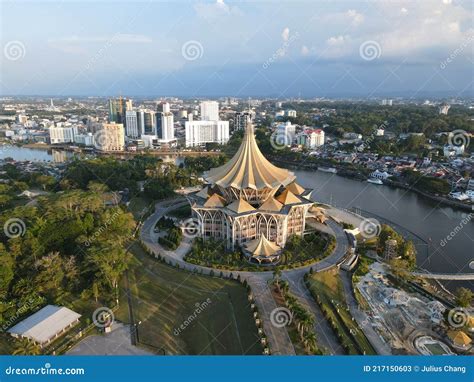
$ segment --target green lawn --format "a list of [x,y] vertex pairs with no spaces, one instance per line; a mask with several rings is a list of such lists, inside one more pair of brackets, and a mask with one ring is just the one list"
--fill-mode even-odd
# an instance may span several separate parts
[[151,205],[153,201],[145,197],[133,197],[130,201],[128,208],[133,215],[136,220],[139,220],[142,215],[147,208]]
[[339,334],[342,336],[342,342],[348,350],[349,354],[359,354],[365,351],[366,354],[376,354],[362,331],[352,317],[346,305],[342,282],[337,269],[321,272],[310,275],[309,280],[310,290],[313,296],[318,296],[328,313],[328,317],[335,325],[338,329]]
[[[164,349],[167,354],[262,354],[262,349],[247,297],[246,289],[237,282],[202,276],[175,269],[153,259],[143,251],[139,245],[135,244],[130,251],[135,255],[129,273],[129,278],[135,322],[139,322],[139,338],[142,345],[151,345],[150,349],[155,350]],[[116,318],[124,322],[129,322],[129,313],[126,295],[122,292],[120,308],[116,314]],[[124,279],[121,286],[125,286]],[[203,307],[204,302],[207,306]],[[199,304],[202,308],[198,309]]]

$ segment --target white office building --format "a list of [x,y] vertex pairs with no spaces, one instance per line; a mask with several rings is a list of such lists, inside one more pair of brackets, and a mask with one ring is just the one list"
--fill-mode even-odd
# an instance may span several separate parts
[[208,121],[204,120],[202,121],[185,121],[185,141],[186,147],[191,147],[204,145],[207,143],[213,143],[224,144],[228,142],[229,138],[229,121],[220,121],[216,120]]
[[96,132],[95,137],[95,146],[98,150],[107,152],[122,151],[125,149],[125,139],[124,128],[123,124],[118,124],[113,122],[111,123],[103,123],[101,129]]
[[135,139],[140,137],[141,135],[138,124],[138,116],[136,111],[132,110],[127,110],[126,113],[126,136],[130,138],[134,138]]
[[64,126],[59,124],[56,126],[51,126],[49,129],[50,136],[50,140],[51,144],[55,144],[74,143],[74,137],[77,133],[77,126]]
[[201,119],[203,121],[218,121],[219,119],[219,105],[217,101],[204,101],[200,103]]
[[163,112],[161,115],[161,132],[160,137],[162,141],[167,142],[171,141],[175,139],[174,130],[174,117],[172,113],[168,111],[169,112]]
[[74,136],[74,141],[76,144],[80,144],[86,146],[94,146],[95,144],[94,136],[92,133],[88,133],[86,134],[78,134]]

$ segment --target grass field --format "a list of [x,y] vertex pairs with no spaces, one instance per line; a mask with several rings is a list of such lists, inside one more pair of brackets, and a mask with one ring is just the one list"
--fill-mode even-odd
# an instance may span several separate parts
[[[135,256],[128,273],[133,311],[135,322],[141,322],[138,326],[139,339],[141,344],[159,353],[161,348],[168,354],[262,354],[262,349],[247,297],[246,289],[237,282],[202,276],[178,270],[152,259],[138,244],[133,244],[131,251]],[[116,318],[126,323],[130,321],[126,294],[122,292],[120,308],[116,314]],[[124,279],[122,286],[126,285]]]
[[133,197],[130,201],[128,208],[133,215],[136,220],[139,220],[142,215],[151,204],[153,202],[147,198],[143,197]]
[[313,296],[318,296],[328,312],[328,318],[333,321],[339,332],[342,337],[343,344],[347,347],[350,354],[357,354],[361,353],[360,349],[367,354],[376,354],[364,334],[355,321],[353,321],[345,301],[343,286],[337,269],[333,269],[328,271],[315,273],[309,277],[310,289]]

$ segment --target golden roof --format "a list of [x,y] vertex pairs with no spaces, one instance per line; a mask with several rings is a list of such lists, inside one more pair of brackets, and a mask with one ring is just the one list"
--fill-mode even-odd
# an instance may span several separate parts
[[232,203],[227,206],[227,208],[237,213],[249,212],[255,210],[255,208],[246,201],[242,199],[237,199],[239,200],[234,200]]
[[252,257],[270,257],[282,249],[275,243],[270,241],[262,234],[259,239],[256,239],[244,244],[245,249],[252,254]]
[[457,345],[463,346],[468,345],[472,342],[472,341],[468,335],[461,331],[452,331],[448,332],[448,337]]
[[249,125],[246,130],[241,146],[231,160],[222,166],[212,169],[203,175],[206,181],[212,184],[216,184],[224,188],[231,187],[239,189],[244,189],[249,188],[258,190],[264,188],[273,188],[279,186],[285,186],[293,181],[295,178],[294,174],[285,169],[279,168],[270,163],[263,155],[258,147],[255,139],[253,126]]
[[284,205],[299,203],[301,202],[290,190],[286,189],[275,199]]
[[275,198],[271,197],[270,197],[265,200],[265,201],[259,208],[259,210],[263,210],[277,212],[281,210],[283,206],[283,204],[278,201]]
[[216,193],[209,197],[209,199],[204,203],[204,207],[224,207],[225,205],[225,199],[221,196]]
[[293,182],[289,184],[286,188],[292,192],[293,194],[297,195],[301,195],[305,190],[305,189],[294,181]]

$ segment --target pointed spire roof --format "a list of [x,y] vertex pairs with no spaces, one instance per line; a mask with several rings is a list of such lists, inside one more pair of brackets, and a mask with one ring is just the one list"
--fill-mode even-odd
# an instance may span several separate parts
[[270,197],[265,200],[265,201],[259,208],[259,210],[263,210],[267,211],[278,212],[282,209],[283,205],[282,203],[278,201],[275,198],[271,197]]
[[282,248],[275,243],[270,241],[262,234],[260,238],[256,239],[244,244],[245,249],[254,257],[270,257],[280,251]]
[[299,203],[301,202],[290,190],[286,189],[275,199],[284,205]]
[[203,175],[209,183],[218,185],[225,188],[232,187],[239,189],[251,188],[252,189],[273,188],[279,186],[285,186],[293,181],[295,177],[293,173],[273,165],[263,156],[255,140],[253,125],[249,124],[246,129],[242,144],[237,152],[230,161],[222,166],[212,169]]
[[448,336],[456,345],[463,346],[469,345],[472,341],[469,336],[468,336],[462,331],[448,331]]
[[232,203],[227,206],[227,208],[237,213],[241,213],[253,211],[256,209],[246,201],[242,199],[239,199],[232,202]]
[[293,182],[289,184],[286,188],[294,194],[297,195],[302,195],[300,194],[304,193],[305,189],[294,181]]
[[224,207],[225,205],[225,199],[221,196],[216,193],[209,197],[209,198],[204,204],[205,207]]

